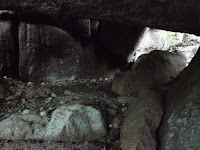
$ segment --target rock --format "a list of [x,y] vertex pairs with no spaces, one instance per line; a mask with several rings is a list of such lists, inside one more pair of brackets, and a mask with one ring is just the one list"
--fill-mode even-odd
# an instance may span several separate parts
[[159,126],[163,112],[163,110],[161,104],[161,97],[157,95],[157,94],[153,92],[148,90],[145,90],[140,92],[139,96],[137,97],[136,101],[133,102],[129,108],[122,127],[120,141],[121,139],[121,146],[122,150],[130,150],[128,149],[135,150],[155,150],[157,146],[156,135],[156,131]]
[[140,90],[143,89],[147,89],[158,88],[159,86],[168,82],[175,78],[186,66],[186,58],[182,56],[175,53],[172,53],[164,51],[152,51],[151,53],[143,55],[140,56],[134,65],[131,71],[123,73],[117,74],[115,76],[113,80],[112,87],[112,91],[116,93],[116,94],[128,96],[134,94],[132,95],[137,95]]
[[40,116],[44,117],[47,116],[47,112],[46,111],[42,111],[41,113],[40,111]]
[[181,51],[184,55],[185,53],[185,55],[187,59],[187,63],[189,63],[197,52],[198,49],[200,45],[199,44],[197,45],[190,46],[184,47],[179,47],[179,51]]
[[40,116],[34,115],[21,115],[13,114],[13,115],[6,119],[0,122],[0,139],[3,140],[24,140],[37,139],[41,140],[42,135],[43,137],[43,132],[44,128],[48,121],[47,118],[41,118]]
[[58,97],[57,96],[55,93],[51,93],[51,97],[54,98]]
[[160,138],[160,145],[161,145],[160,149],[165,150],[179,149],[180,150],[196,150],[200,148],[200,116],[199,118],[200,112],[199,106],[200,100],[200,72],[199,68],[200,60],[200,48],[197,53],[189,65],[178,77],[176,82],[170,88],[166,96],[165,105],[165,114],[159,131],[160,133],[159,140]]
[[22,114],[25,115],[31,114],[30,113],[30,109],[26,109],[24,110],[23,110]]
[[66,80],[70,80],[74,79],[79,71],[79,51],[81,51],[81,47],[80,43],[75,40],[70,34],[58,28],[52,26],[44,25],[36,25],[24,23],[20,23],[19,28],[19,65],[20,79],[25,81],[40,82],[47,81],[54,82]]
[[98,110],[91,106],[77,105],[72,105],[70,106],[62,106],[58,108],[53,112],[51,120],[48,124],[46,130],[46,139],[56,141],[72,141],[77,142],[88,141],[92,141],[97,140],[102,137],[106,135],[106,130],[104,124],[104,119],[101,114]]
[[35,85],[31,82],[27,82],[27,86],[29,87]]
[[17,41],[13,40],[15,39],[17,35],[16,34],[13,30],[17,30],[17,26],[10,21],[4,21],[0,20],[0,77],[6,76],[15,78],[18,77],[18,69],[17,64],[18,60],[16,56],[17,56],[17,48],[16,46],[15,48]]
[[[155,0],[151,1],[147,0],[137,1],[138,0],[124,1],[116,1],[113,8],[113,1],[98,1],[94,0],[77,2],[73,0],[60,0],[55,3],[50,1],[46,1],[40,0],[34,3],[28,2],[24,0],[7,0],[1,0],[0,10],[8,10],[12,9],[16,14],[20,18],[25,18],[34,19],[38,21],[38,18],[43,19],[47,22],[53,18],[67,17],[69,16],[87,18],[93,18],[99,20],[107,20],[113,22],[117,22],[127,24],[136,24],[140,26],[145,26],[162,29],[176,31],[180,31],[188,33],[195,33],[200,36],[200,31],[199,26],[200,24],[199,19],[199,15],[200,11],[198,6],[200,1],[196,0],[194,2],[177,0],[173,1],[167,0]],[[166,3],[168,7],[166,9]],[[33,14],[37,14],[36,16]]]

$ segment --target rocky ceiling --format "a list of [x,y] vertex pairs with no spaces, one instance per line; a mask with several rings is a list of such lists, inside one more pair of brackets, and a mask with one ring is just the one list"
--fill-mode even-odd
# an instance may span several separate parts
[[166,30],[186,32],[195,34],[200,35],[200,0],[136,0],[87,0],[25,0],[0,0],[0,10],[13,10],[18,17],[27,18],[31,18],[34,16],[38,18],[44,17],[55,18],[71,16],[75,17],[90,18],[99,19],[128,24],[133,24],[141,26],[148,26],[154,28],[164,29]]

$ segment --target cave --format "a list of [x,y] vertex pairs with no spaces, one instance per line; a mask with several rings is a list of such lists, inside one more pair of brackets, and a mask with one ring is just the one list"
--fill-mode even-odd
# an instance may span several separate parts
[[0,150],[16,150],[20,149],[41,150],[60,149],[66,150],[71,149],[92,150],[96,149],[109,150],[200,150],[200,123],[199,112],[200,84],[199,80],[200,74],[199,68],[200,62],[200,2],[196,0],[185,1],[177,0],[172,1],[166,0],[143,0],[139,1],[133,0],[128,1],[120,0],[116,1],[110,0],[105,1],[97,0],[90,0],[86,1],[80,0],[61,0],[57,1],[49,0],[1,0],[0,5]]

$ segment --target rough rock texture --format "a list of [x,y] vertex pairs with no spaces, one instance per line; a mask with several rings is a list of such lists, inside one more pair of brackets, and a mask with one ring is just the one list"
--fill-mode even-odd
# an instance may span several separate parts
[[17,48],[15,47],[19,46],[15,44],[15,31],[13,31],[15,28],[15,24],[10,21],[1,21],[0,19],[0,75],[1,77],[7,75],[5,76],[16,77],[18,76],[18,55]]
[[70,16],[87,18],[91,18],[102,19],[111,21],[144,26],[148,26],[153,28],[157,28],[169,30],[188,32],[195,33],[200,35],[200,28],[199,30],[200,22],[200,11],[199,7],[200,3],[198,0],[194,0],[192,1],[188,0],[184,1],[180,0],[172,0],[174,1],[166,0],[140,0],[142,1],[134,0],[128,1],[120,0],[116,1],[112,0],[107,1],[91,0],[86,1],[62,0],[58,1],[50,0],[39,0],[36,2],[32,0],[1,0],[0,9],[5,9],[12,10],[22,17],[26,17],[39,16],[44,18],[47,17],[51,18],[61,16]]
[[36,115],[21,115],[13,114],[13,115],[6,119],[0,122],[0,139],[5,140],[24,140],[37,139],[41,139],[41,138],[43,135],[44,128],[48,121],[47,118],[38,116]]
[[98,110],[93,107],[89,106],[80,105],[76,104],[78,105],[66,106],[62,106],[58,108],[53,112],[51,120],[48,124],[46,130],[45,138],[49,140],[58,141],[73,141],[77,142],[88,141],[92,141],[97,140],[102,137],[106,135],[106,130],[104,124],[104,119],[103,119],[101,114]]
[[137,94],[139,90],[144,89],[148,89],[155,88],[174,79],[184,68],[186,65],[186,59],[180,52],[176,53],[165,52],[161,51],[154,51],[150,53],[143,55],[140,56],[134,65],[131,71],[119,74],[116,74],[113,80],[112,87],[112,91],[120,95],[126,95]]
[[43,117],[34,114],[25,113],[25,110],[23,115],[19,114],[14,114],[8,118],[0,122],[0,139],[5,140],[36,140],[59,141],[70,141],[77,142],[92,141],[97,140],[106,135],[107,131],[106,131],[104,119],[101,114],[99,110],[91,106],[87,106],[76,104],[75,105],[61,106],[54,111],[52,115],[50,122],[48,117]]
[[161,104],[161,97],[155,93],[151,91],[147,90],[143,90],[145,91],[141,91],[139,95],[136,99],[131,105],[128,109],[127,114],[124,121],[121,132],[121,146],[122,150],[155,150],[157,146],[156,133],[156,131],[160,123],[161,118],[163,114],[163,110]]
[[79,56],[81,49],[80,43],[75,40],[66,32],[58,28],[52,26],[42,25],[36,25],[24,23],[20,23],[19,32],[19,70],[21,79],[27,81],[54,81],[52,82],[58,81],[74,79],[77,75],[80,69],[78,65],[79,63]]
[[178,76],[174,85],[170,88],[166,98],[165,113],[161,126],[160,131],[160,145],[161,145],[160,149],[165,150],[177,149],[184,150],[188,149],[193,150],[199,149],[200,145],[199,143],[200,137],[200,117],[199,119],[200,111],[199,106],[200,100],[199,102],[200,90],[199,84],[200,78],[200,72],[199,68],[200,60],[200,51],[199,49],[194,58],[186,69]]

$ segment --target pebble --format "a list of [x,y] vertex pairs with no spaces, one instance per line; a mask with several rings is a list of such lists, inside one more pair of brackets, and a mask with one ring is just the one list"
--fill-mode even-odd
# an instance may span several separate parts
[[51,93],[51,97],[54,98],[58,97],[57,96],[55,93]]
[[7,79],[7,76],[2,77],[5,79]]
[[28,82],[27,85],[28,87],[33,86],[33,83],[32,82]]
[[39,84],[42,86],[43,86],[46,84],[44,83]]
[[30,109],[26,109],[24,110],[23,110],[22,114],[25,115],[31,114],[30,113]]
[[111,124],[107,127],[112,128],[114,126]]
[[60,101],[61,106],[62,105],[66,103],[64,101]]
[[128,108],[126,107],[122,107],[121,110],[124,114],[126,112]]
[[50,97],[46,100],[51,101],[52,99],[52,97]]
[[40,111],[40,115],[43,117],[47,116],[47,112],[46,111],[42,111],[41,113]]
[[94,100],[95,99],[99,98],[97,96],[93,96]]

